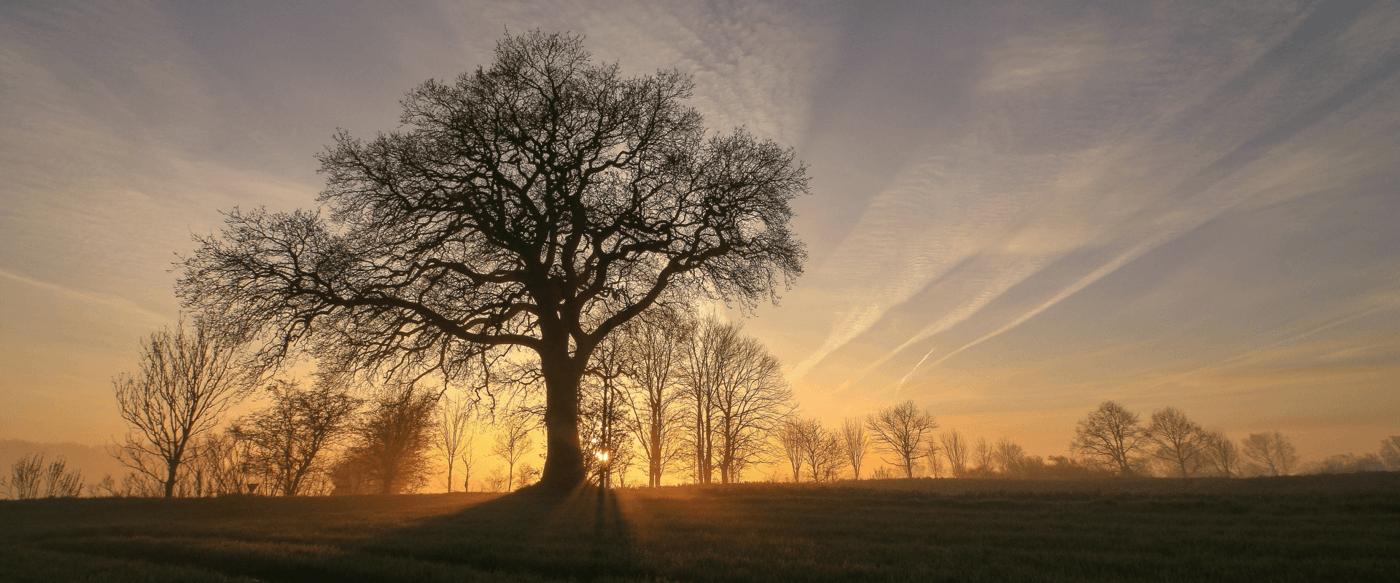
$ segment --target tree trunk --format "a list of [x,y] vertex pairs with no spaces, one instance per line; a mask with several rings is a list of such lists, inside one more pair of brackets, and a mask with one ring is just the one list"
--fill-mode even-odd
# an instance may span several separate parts
[[176,478],[178,469],[178,462],[167,463],[167,478],[164,484],[164,497],[168,499],[174,497],[174,490],[176,482]]
[[583,454],[578,431],[579,384],[582,376],[582,367],[574,365],[565,348],[554,355],[541,354],[541,370],[545,379],[546,399],[545,426],[547,450],[546,460],[539,484],[544,488],[559,491],[569,491],[580,485],[584,480]]

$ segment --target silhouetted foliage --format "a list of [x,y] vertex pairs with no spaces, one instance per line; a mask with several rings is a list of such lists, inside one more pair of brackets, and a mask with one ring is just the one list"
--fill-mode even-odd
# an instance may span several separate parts
[[1138,455],[1145,444],[1147,434],[1140,425],[1138,415],[1130,412],[1113,401],[1105,401],[1078,424],[1071,449],[1114,469],[1122,475],[1134,474]]
[[[197,496],[212,496],[251,493],[250,484],[255,484],[259,487],[268,482],[267,477],[251,464],[253,442],[241,439],[231,427],[223,432],[208,434],[198,441],[196,447],[199,454],[192,462],[191,468],[182,484],[186,490],[192,489]],[[191,481],[196,482],[192,486],[184,484]]]
[[437,402],[435,394],[417,390],[412,385],[384,388],[370,402],[370,408],[353,427],[354,440],[330,472],[336,494],[359,494],[364,493],[391,494],[416,491],[425,484],[430,467],[429,451],[433,443],[434,415]]
[[917,407],[911,400],[883,409],[867,418],[866,425],[873,435],[876,448],[897,457],[894,462],[888,462],[901,468],[907,478],[912,478],[914,474],[915,462],[925,454],[925,441],[929,432],[938,427],[935,419],[930,413]]
[[544,481],[568,489],[584,480],[583,453],[578,437],[579,384],[593,352],[606,336],[659,301],[705,295],[751,306],[800,273],[805,251],[789,230],[791,198],[807,191],[805,171],[791,151],[743,132],[707,137],[701,115],[681,103],[691,95],[692,80],[675,70],[626,79],[615,64],[594,64],[578,37],[531,32],[499,41],[494,63],[446,83],[428,80],[404,98],[403,128],[363,143],[343,132],[319,161],[328,183],[320,199],[331,213],[231,211],[222,235],[198,239],[200,248],[186,260],[177,291],[186,305],[271,340],[262,349],[263,363],[274,364],[296,346],[307,345],[338,368],[412,379],[434,373],[453,380],[469,377],[483,354],[525,349],[538,356],[545,384],[547,447]]
[[124,465],[162,484],[164,497],[171,497],[196,440],[214,428],[228,408],[249,394],[256,386],[257,379],[245,366],[242,342],[207,319],[199,319],[189,328],[182,319],[173,330],[169,328],[154,333],[142,343],[139,370],[135,375],[120,374],[113,382],[121,416],[129,426],[125,442],[112,448],[112,454]]

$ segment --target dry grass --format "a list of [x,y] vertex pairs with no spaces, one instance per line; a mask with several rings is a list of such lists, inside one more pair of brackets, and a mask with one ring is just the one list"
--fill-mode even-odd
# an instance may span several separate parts
[[527,492],[505,497],[487,494],[282,499],[238,498],[187,500],[96,499],[1,502],[0,579],[44,581],[446,581],[499,580],[666,581],[1209,580],[1385,580],[1400,571],[1400,474],[1372,474],[1240,480],[1122,480],[1100,481],[898,480],[821,486],[755,485],[578,492],[566,497]]

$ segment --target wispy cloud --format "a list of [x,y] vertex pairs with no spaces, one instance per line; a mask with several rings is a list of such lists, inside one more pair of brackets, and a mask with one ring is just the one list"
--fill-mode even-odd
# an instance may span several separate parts
[[[1279,44],[1299,42],[1290,30],[1309,15],[1298,12],[1291,21],[1258,28],[1246,53],[1222,53],[1218,47],[1181,47],[1168,31],[1139,35],[1087,25],[1011,39],[991,54],[973,118],[983,119],[979,134],[997,136],[978,149],[935,144],[928,159],[878,198],[824,269],[853,282],[843,296],[848,303],[824,342],[792,371],[796,379],[808,374],[828,356],[878,324],[891,311],[937,280],[939,290],[954,289],[960,299],[923,313],[931,320],[836,388],[841,391],[908,348],[972,320],[1012,288],[1034,286],[1021,294],[1044,298],[986,328],[987,332],[952,347],[933,346],[895,385],[902,388],[921,368],[935,365],[1013,329],[1133,261],[1255,197],[1301,196],[1319,185],[1318,175],[1302,176],[1301,168],[1322,170],[1327,180],[1346,182],[1349,173],[1375,173],[1391,154],[1367,155],[1359,148],[1339,148],[1337,141],[1396,123],[1394,114],[1349,106],[1392,77],[1396,64],[1384,58],[1341,75],[1330,69],[1331,88],[1318,90],[1313,72],[1277,68],[1277,59],[1303,59],[1298,53],[1279,54]],[[1060,287],[1045,288],[1036,275],[1074,250],[1121,249]],[[1314,53],[1335,55],[1354,49],[1359,34],[1342,21],[1332,34],[1310,36]],[[952,271],[970,258],[1010,254],[1012,249],[1024,253],[995,276]],[[1297,84],[1310,99],[1293,99],[1282,111],[1275,106],[1279,84]],[[1172,59],[1216,64],[1173,71],[1164,68]],[[939,210],[963,220],[954,224],[937,220]],[[990,188],[978,182],[991,174],[1004,179]],[[1099,112],[1095,118],[1074,118],[1081,109]],[[1103,116],[1105,108],[1126,109],[1125,115]],[[1369,127],[1355,123],[1354,114],[1369,118]]]
[[151,322],[160,323],[168,322],[169,318],[163,315],[140,307],[137,303],[125,298],[120,297],[81,291],[53,283],[42,281],[0,269],[0,277],[8,279],[85,302],[138,315]]

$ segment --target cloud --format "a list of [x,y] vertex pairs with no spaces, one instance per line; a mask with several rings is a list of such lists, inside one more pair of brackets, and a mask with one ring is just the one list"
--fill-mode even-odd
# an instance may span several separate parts
[[[828,356],[881,323],[887,314],[934,284],[962,298],[922,314],[929,321],[836,389],[844,389],[910,346],[964,325],[987,330],[953,347],[933,346],[895,385],[901,387],[922,367],[935,365],[1013,329],[1134,260],[1253,199],[1306,196],[1327,182],[1342,183],[1381,171],[1393,158],[1393,148],[1367,150],[1355,144],[1385,135],[1378,129],[1396,125],[1394,110],[1366,103],[1373,92],[1391,86],[1398,62],[1392,56],[1354,61],[1355,46],[1379,47],[1356,39],[1369,33],[1345,19],[1301,41],[1295,29],[1308,26],[1315,15],[1275,13],[1254,29],[1230,30],[1231,48],[1248,47],[1246,52],[1228,52],[1221,46],[1182,46],[1169,25],[1158,30],[1108,29],[1091,23],[1012,38],[988,53],[989,64],[975,90],[984,94],[972,113],[975,140],[930,139],[930,154],[874,202],[819,276],[823,281],[846,278],[845,305],[825,341],[793,370],[794,379],[809,374]],[[1107,250],[1107,258],[1062,285],[1036,275],[1074,251]],[[978,316],[1014,287],[1022,297],[1042,297],[994,323]],[[957,268],[974,258],[1000,258],[1005,271],[996,275]],[[1337,54],[1346,52],[1345,67],[1325,67]],[[1173,70],[1166,64],[1181,59],[1197,67]],[[915,317],[916,309],[900,309],[900,319]]]
[[161,323],[168,321],[167,316],[142,308],[134,302],[124,298],[80,291],[59,285],[34,279],[0,269],[0,277],[9,279],[75,299],[141,316],[150,322]]

